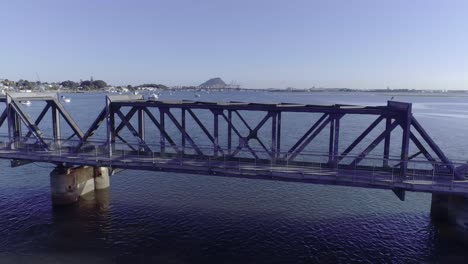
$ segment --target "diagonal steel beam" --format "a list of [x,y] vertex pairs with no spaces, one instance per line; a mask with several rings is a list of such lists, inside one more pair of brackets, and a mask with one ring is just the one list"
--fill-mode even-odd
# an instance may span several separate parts
[[230,121],[222,111],[221,114],[220,114],[231,127],[232,131],[234,131],[234,132],[239,138],[243,138],[243,137],[231,121],[231,119]]
[[[325,119],[328,115],[329,114],[323,114],[311,127],[293,146],[287,153],[291,153],[295,151],[297,147],[299,147],[306,139]],[[286,154],[284,158],[286,159],[286,156],[289,154]]]
[[215,142],[215,140],[213,136],[209,131],[199,119],[193,111],[189,108],[186,109],[186,110],[199,127],[201,128],[204,133],[213,144],[217,146],[218,150],[220,150],[222,154],[223,152]]
[[436,161],[430,154],[427,150],[415,135],[413,132],[410,132],[410,137],[411,141],[413,141],[422,154],[431,162],[435,163]]
[[394,121],[389,128],[382,132],[367,148],[356,157],[350,165],[353,167],[360,163],[382,140],[396,128],[399,123],[398,121]]
[[[268,120],[268,119],[272,118],[273,119],[275,115],[274,113],[269,111],[267,114],[261,121],[261,122],[248,134],[253,136],[248,136],[249,139],[256,139],[264,150],[266,151],[271,158],[273,158],[273,151],[269,150],[266,146],[258,136],[258,132],[264,125]],[[272,132],[272,137],[274,136],[274,132]]]
[[[262,124],[257,126],[254,130],[237,110],[234,110],[235,114],[239,117],[242,122],[247,128],[249,130],[249,134],[247,137],[247,141],[251,139],[254,138],[258,141],[262,148],[267,152],[270,157],[273,157],[272,151],[268,150],[268,149],[258,136],[256,136],[258,131],[264,124],[272,115],[269,111],[267,115],[267,116],[262,119],[260,123]],[[238,146],[232,155],[236,155],[242,148],[243,147]],[[251,148],[249,147],[249,149],[255,157],[256,156],[258,155],[254,154],[255,151]],[[246,146],[249,146],[247,142],[246,141]],[[255,137],[251,137],[254,136],[255,134]]]
[[[236,148],[235,153],[236,151],[235,155],[234,152],[230,153],[230,156],[233,157],[243,148],[243,144],[246,144],[246,138],[242,136],[232,122],[232,119],[231,119],[227,117],[226,116],[224,112],[220,112],[222,113],[220,115],[223,117],[230,127],[235,133],[239,138],[240,143],[239,144]],[[250,148],[248,148],[251,153],[255,156],[256,156],[255,152]]]
[[[265,116],[259,123],[255,128],[250,130],[249,135],[245,138],[246,142],[245,141],[245,146],[248,146],[248,142],[249,140],[254,138],[258,140],[262,146],[268,153],[271,157],[271,153],[270,151],[266,149],[265,145],[261,142],[257,135],[258,131],[267,121],[272,115],[269,111]],[[242,147],[239,148],[239,146],[232,154],[232,156],[235,156],[243,147],[244,146],[238,145]],[[251,151],[256,152],[254,150],[250,148]]]
[[356,140],[352,142],[338,158],[337,163],[338,163],[350,153],[366,136],[385,118],[383,116],[379,116],[374,122],[361,133]]
[[[125,116],[126,119],[129,120],[132,118],[137,111],[139,109],[136,107],[132,107],[129,111]],[[125,124],[122,120],[115,130],[115,133],[118,134],[125,126]]]
[[187,131],[184,130],[181,125],[178,121],[173,115],[168,108],[164,108],[164,111],[162,108],[161,111],[162,111],[169,117],[177,128],[182,134],[189,143],[197,153],[199,155],[203,155],[203,153],[196,144],[187,132]]
[[[419,151],[415,153],[408,157],[408,161],[412,160],[413,159],[421,154],[423,154],[423,152],[421,151]],[[395,168],[400,167],[403,163],[404,162],[400,162],[394,166],[393,167]]]
[[439,158],[442,162],[449,170],[452,173],[454,173],[454,177],[459,180],[464,180],[465,178],[463,174],[458,172],[452,162],[447,158],[443,152],[427,133],[417,120],[413,116],[411,120],[412,125],[418,132],[424,140]]
[[[47,104],[41,112],[34,123],[37,127],[39,124],[42,120],[51,106],[50,105],[48,102]],[[25,135],[25,138],[27,138],[31,136],[32,132],[31,131],[27,131],[29,132]]]
[[13,109],[15,113],[19,116],[21,120],[32,133],[34,136],[41,144],[45,149],[49,150],[49,148],[46,143],[43,137],[43,133],[42,132],[37,125],[34,124],[29,116],[18,104],[15,100],[11,100],[10,105]]
[[140,135],[130,122],[126,119],[124,114],[118,109],[115,112],[119,117],[125,125],[130,131],[134,137],[136,137],[139,142],[139,145],[144,146],[142,147],[146,150],[145,151],[153,152],[152,151],[151,149],[141,137]]
[[252,154],[256,160],[259,159],[259,158],[255,151],[247,144],[246,147]]
[[7,116],[7,107],[6,107],[0,117],[0,126],[2,126],[4,122],[7,118],[8,114]]
[[266,151],[271,158],[274,158],[274,152],[270,149],[268,149],[265,145],[259,138],[255,138],[259,143],[262,148]]
[[249,130],[250,132],[252,129],[246,121],[242,116],[237,110],[234,110],[234,111],[236,114],[244,124]]
[[[87,140],[90,137],[95,133],[101,124],[105,119],[106,117],[107,109],[104,107],[100,114],[98,116],[93,122],[92,124],[83,136],[83,137],[75,148],[73,152],[77,152],[81,147]],[[73,135],[68,138],[69,139],[75,135],[74,133]]]
[[79,139],[82,139],[84,135],[83,131],[81,129],[59,101],[55,98],[54,99],[54,100],[50,102],[53,102],[53,106],[55,106],[62,116],[67,123],[74,132]]
[[313,133],[300,144],[295,151],[291,153],[287,153],[286,161],[291,161],[304,150],[307,145],[327,126],[332,120],[332,118],[330,115],[322,124],[315,129]]
[[135,148],[122,137],[120,135],[116,134],[117,139],[118,138],[123,142],[134,151],[137,151],[137,149]]
[[172,139],[167,133],[164,129],[162,129],[161,125],[150,111],[145,107],[144,110],[147,114],[148,116],[151,120],[156,126],[159,130],[162,136],[167,140],[177,153],[181,154],[182,153],[181,151]]
[[412,125],[418,132],[435,153],[440,159],[443,163],[452,165],[451,161],[445,156],[445,155],[442,151],[427,133],[420,124],[413,116],[411,122]]

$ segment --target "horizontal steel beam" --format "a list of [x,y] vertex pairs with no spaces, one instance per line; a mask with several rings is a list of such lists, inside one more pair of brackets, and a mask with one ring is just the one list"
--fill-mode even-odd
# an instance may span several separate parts
[[249,104],[224,104],[192,103],[166,102],[156,101],[120,101],[116,102],[111,103],[119,106],[146,107],[178,108],[193,109],[228,110],[249,111],[269,111],[292,112],[303,112],[326,113],[349,114],[361,114],[378,115],[391,114],[393,110],[386,106],[364,107],[351,107],[329,106],[321,106],[309,105],[292,107],[281,105],[271,105]]

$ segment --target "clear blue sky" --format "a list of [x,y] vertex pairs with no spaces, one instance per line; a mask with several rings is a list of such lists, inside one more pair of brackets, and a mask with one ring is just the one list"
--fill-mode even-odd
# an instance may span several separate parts
[[298,1],[214,0],[120,1],[112,0],[74,1],[68,0],[44,1],[0,0],[0,78],[36,80],[36,71],[42,81],[77,80],[90,78],[103,79],[112,84],[134,84],[153,82],[174,85],[197,85],[211,77],[221,77],[226,81],[236,80],[244,87],[258,88],[277,87],[310,87],[314,86],[368,88],[464,89],[468,89],[468,1],[397,0],[337,1],[332,0],[316,1],[310,0]]

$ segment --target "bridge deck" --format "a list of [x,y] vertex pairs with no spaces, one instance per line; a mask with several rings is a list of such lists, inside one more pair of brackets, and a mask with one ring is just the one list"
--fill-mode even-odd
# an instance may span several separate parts
[[393,170],[384,170],[380,167],[358,167],[350,169],[334,168],[327,167],[326,164],[306,165],[267,164],[241,160],[224,160],[212,157],[190,158],[171,157],[157,152],[137,154],[128,151],[116,150],[110,158],[105,154],[97,150],[77,153],[70,153],[67,148],[43,151],[31,148],[11,149],[0,146],[0,158],[38,162],[59,163],[94,166],[106,166],[114,168],[185,173],[217,176],[297,182],[321,184],[386,189],[398,189],[417,192],[468,194],[468,180],[457,180],[452,176],[445,174],[437,174],[430,170],[409,170],[403,179],[398,172]]

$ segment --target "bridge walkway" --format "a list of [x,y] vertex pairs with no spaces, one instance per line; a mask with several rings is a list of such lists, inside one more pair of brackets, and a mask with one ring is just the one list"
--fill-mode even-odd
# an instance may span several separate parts
[[[222,156],[216,157],[154,152],[114,149],[110,158],[106,149],[105,142],[84,149],[80,152],[73,152],[73,146],[64,144],[59,147],[46,149],[33,145],[21,145],[11,149],[11,143],[5,141],[0,146],[0,158],[4,159],[19,160],[26,162],[47,162],[47,163],[110,167],[116,169],[125,169],[183,173],[256,179],[348,186],[420,192],[460,194],[468,195],[468,180],[459,180],[448,170],[424,169],[437,167],[444,168],[443,164],[432,164],[427,161],[415,160],[408,161],[408,169],[405,177],[401,176],[400,171],[394,167],[381,168],[382,158],[367,158],[368,165],[342,168],[338,167],[330,167],[329,162],[295,162],[287,163],[280,161],[275,163],[269,160]],[[318,160],[326,156],[317,154],[311,154],[306,158]],[[399,163],[398,159],[388,159],[389,163]],[[307,160],[304,156],[301,160]]]

